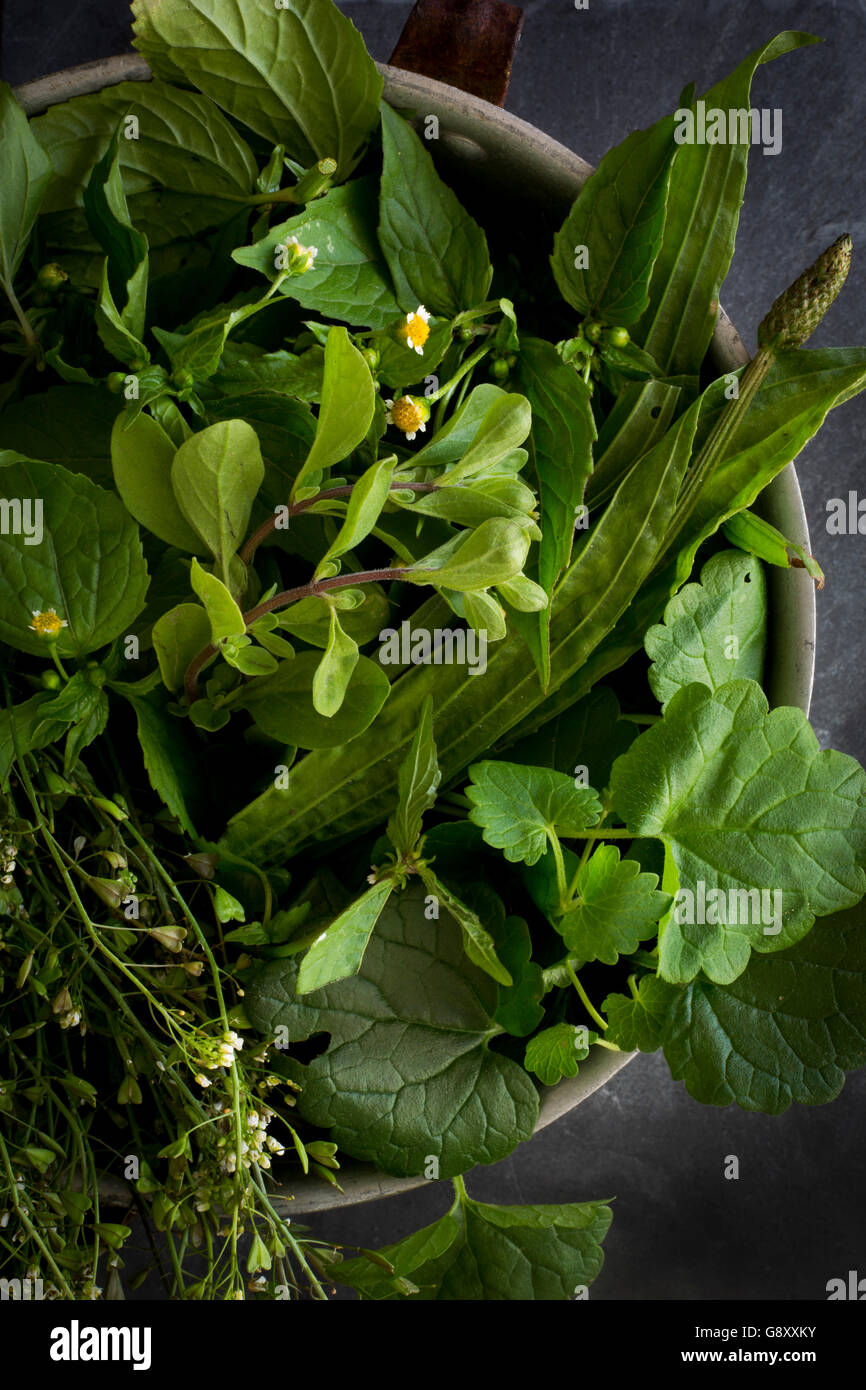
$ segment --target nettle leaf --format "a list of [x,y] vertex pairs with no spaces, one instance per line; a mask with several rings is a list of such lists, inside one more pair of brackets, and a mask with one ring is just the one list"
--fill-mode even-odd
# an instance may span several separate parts
[[766,583],[760,562],[737,551],[724,551],[712,557],[702,568],[699,582],[686,585],[667,603],[662,624],[649,628],[643,643],[651,662],[648,682],[662,706],[682,687],[697,681],[712,690],[737,677],[761,681],[766,647],[767,619]]
[[657,891],[658,877],[654,873],[641,873],[639,863],[621,859],[618,851],[613,845],[600,845],[583,866],[578,875],[576,889],[577,905],[561,918],[558,927],[568,950],[585,961],[598,960],[613,966],[619,956],[629,955],[637,949],[640,941],[655,936],[659,920],[670,905],[670,895]]
[[185,672],[193,658],[211,642],[211,625],[206,610],[197,604],[181,603],[162,615],[153,625],[152,639],[163,681],[167,689],[173,693],[182,687]]
[[358,645],[341,627],[336,607],[331,604],[329,635],[324,653],[320,659],[313,678],[311,691],[314,709],[321,715],[329,719],[338,712],[345,697],[351,678],[359,659]]
[[321,404],[314,441],[309,453],[295,480],[292,497],[296,497],[299,487],[314,483],[335,464],[346,458],[365,438],[373,417],[375,398],[373,382],[367,363],[352,343],[345,328],[335,327],[329,331],[324,353],[324,373]]
[[375,884],[346,908],[316,940],[305,954],[301,963],[295,987],[296,995],[306,994],[357,973],[361,966],[372,932],[395,886],[391,878]]
[[532,1032],[544,1018],[544,1010],[540,1002],[544,992],[542,968],[531,960],[532,942],[528,926],[521,917],[511,916],[494,928],[493,936],[499,958],[512,976],[513,986],[501,989],[495,1020],[514,1036],[523,1037]]
[[428,696],[423,703],[417,728],[410,748],[401,765],[398,777],[398,803],[387,824],[386,833],[398,856],[403,856],[414,849],[421,834],[423,816],[434,804],[441,779],[432,732],[433,698]]
[[668,117],[648,129],[632,133],[622,143],[607,153],[584,185],[556,238],[551,263],[562,296],[583,315],[597,315],[614,324],[633,324],[648,307],[651,274],[662,243],[671,164],[678,147],[673,143],[674,117]]
[[145,767],[152,787],[186,833],[196,835],[185,801],[191,789],[195,788],[199,772],[197,758],[187,738],[183,722],[167,713],[162,702],[153,697],[136,697],[119,682],[112,687],[129,701],[136,715],[138,739]]
[[161,540],[183,551],[202,554],[206,547],[199,536],[188,523],[178,504],[172,485],[172,465],[177,451],[173,442],[156,420],[141,412],[131,421],[123,414],[117,415],[111,436],[111,460],[115,484],[124,504],[133,517]]
[[203,569],[193,557],[190,572],[191,586],[204,605],[210,626],[210,639],[215,645],[226,639],[243,636],[246,629],[243,614],[228,588],[214,575]]
[[0,204],[0,284],[7,291],[12,288],[14,277],[24,255],[32,229],[52,179],[52,162],[34,134],[10,87],[0,82],[0,152],[3,168],[3,195]]
[[475,911],[452,892],[430,868],[420,869],[422,880],[428,892],[435,899],[437,912],[442,906],[459,923],[463,936],[464,949],[469,960],[501,985],[508,987],[513,986],[513,978],[498,956],[493,938]]
[[366,729],[378,713],[390,693],[390,684],[381,666],[361,655],[354,668],[341,704],[335,713],[327,717],[316,710],[312,695],[312,683],[321,659],[317,652],[304,652],[283,663],[273,675],[251,683],[237,704],[251,712],[257,726],[270,737],[280,742],[306,749],[337,746],[348,742]]
[[388,263],[401,307],[408,312],[423,303],[432,313],[451,318],[464,309],[474,308],[486,299],[492,274],[484,232],[467,214],[449,188],[440,179],[429,154],[407,121],[382,101],[381,105],[383,162],[380,197],[379,240]]
[[477,1163],[495,1163],[532,1134],[538,1113],[538,1097],[529,1076],[509,1058],[489,1051],[498,988],[490,978],[465,959],[460,928],[446,912],[432,922],[425,917],[422,885],[413,884],[386,905],[373,932],[358,974],[299,1000],[295,996],[296,962],[276,961],[257,974],[245,990],[245,1009],[254,1027],[265,1036],[282,1026],[296,1042],[322,1032],[330,1033],[329,1049],[306,1067],[297,1110],[310,1123],[329,1129],[338,1147],[352,1156],[377,1163],[383,1170],[404,1176],[423,1173],[432,1155],[438,1159],[440,1178],[453,1177]]
[[282,144],[292,158],[306,167],[327,156],[337,161],[336,178],[342,180],[350,174],[376,124],[382,80],[355,26],[328,0],[287,0],[285,7],[276,8],[270,0],[256,0],[251,10],[249,0],[134,0],[134,43],[160,78],[199,88],[235,119],[252,129],[271,145]]
[[636,986],[636,993],[630,995],[610,994],[605,999],[601,1008],[609,1022],[604,1040],[615,1043],[624,1051],[654,1052],[661,1046],[666,1021],[675,1003],[681,997],[681,990],[655,975],[644,975]]
[[570,559],[578,508],[583,501],[585,487],[593,466],[593,443],[596,438],[596,429],[590,405],[590,390],[574,370],[563,363],[553,346],[540,340],[523,338],[515,378],[532,409],[532,432],[530,438],[530,456],[538,479],[542,516],[542,539],[539,556],[539,581],[548,596]]
[[674,1078],[684,1081],[690,1094],[702,1103],[722,1106],[734,1102],[744,1110],[780,1114],[792,1103],[819,1105],[833,1100],[842,1089],[846,1072],[866,1064],[866,912],[862,903],[851,910],[828,917],[803,940],[778,955],[752,958],[744,974],[723,989],[702,979],[677,992],[663,1029],[664,1052]]
[[548,769],[526,767],[504,762],[485,761],[469,767],[470,785],[465,789],[473,808],[468,816],[472,823],[481,826],[486,843],[501,850],[510,862],[536,863],[550,844],[558,838],[577,835],[597,822],[601,808],[596,792],[590,787],[576,787],[572,778]]
[[245,536],[252,506],[264,478],[264,469],[259,442],[254,430],[243,419],[214,423],[193,435],[176,451],[171,472],[172,486],[180,509],[190,526],[199,534],[222,571],[224,579],[228,585],[229,564]]
[[418,1299],[442,1301],[568,1301],[593,1282],[603,1265],[602,1244],[613,1218],[610,1207],[602,1203],[537,1206],[494,1206],[467,1200],[456,1209],[462,1223],[458,1237],[439,1258],[415,1267],[411,1277],[419,1289]]
[[526,1048],[524,1063],[527,1070],[537,1075],[544,1085],[551,1086],[564,1077],[575,1077],[578,1072],[578,1063],[588,1057],[591,1045],[598,1036],[585,1027],[560,1022],[544,1030],[531,1039]]
[[613,690],[606,686],[597,686],[586,696],[569,707],[567,712],[544,724],[540,730],[522,739],[509,748],[506,760],[518,763],[552,768],[600,789],[607,789],[613,763],[631,744],[640,732],[636,724],[620,717],[619,703]]
[[383,329],[402,318],[389,271],[377,239],[378,185],[374,176],[367,176],[330,191],[308,205],[302,213],[271,227],[265,237],[251,245],[232,251],[232,260],[265,274],[271,281],[276,277],[276,248],[294,236],[302,246],[315,247],[317,254],[313,266],[302,274],[291,276],[281,282],[280,293],[329,318],[339,319],[359,328]]
[[745,970],[751,951],[778,952],[806,934],[816,918],[853,905],[866,891],[866,875],[859,865],[866,853],[866,774],[852,757],[830,750],[822,751],[803,711],[785,706],[770,711],[764,694],[754,681],[736,680],[712,692],[697,683],[679,691],[668,704],[663,719],[642,734],[614,766],[611,784],[614,804],[632,833],[662,838],[680,878],[676,904],[659,929],[660,975],[672,981],[690,982],[701,969],[714,983],[729,984]]
[[47,641],[31,628],[34,613],[53,611],[67,624],[57,635],[56,648],[60,656],[83,657],[125,633],[145,606],[148,576],[137,527],[118,498],[81,475],[49,463],[19,460],[0,467],[0,494],[11,502],[20,501],[23,522],[30,518],[29,534],[0,534],[0,586],[4,594],[0,620],[0,639],[18,650],[45,657]]

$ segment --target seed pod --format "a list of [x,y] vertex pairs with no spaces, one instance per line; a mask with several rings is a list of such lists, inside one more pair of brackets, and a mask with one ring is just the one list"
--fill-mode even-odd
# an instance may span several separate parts
[[844,285],[851,264],[852,242],[849,235],[843,234],[776,299],[758,329],[758,347],[763,348],[773,344],[779,348],[796,348],[801,346],[813,333]]

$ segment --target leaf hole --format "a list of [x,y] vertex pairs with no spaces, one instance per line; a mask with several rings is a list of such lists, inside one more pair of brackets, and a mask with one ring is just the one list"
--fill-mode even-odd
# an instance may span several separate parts
[[661,412],[661,406],[654,406],[650,411],[650,416],[654,419],[658,418]]

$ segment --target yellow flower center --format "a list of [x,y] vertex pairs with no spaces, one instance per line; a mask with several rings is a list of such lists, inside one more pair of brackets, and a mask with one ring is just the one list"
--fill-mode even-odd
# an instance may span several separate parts
[[50,637],[56,636],[66,624],[52,608],[46,611],[34,613],[31,627],[39,636]]
[[414,313],[411,318],[407,315],[400,323],[396,330],[397,337],[405,345],[415,349],[423,347],[429,336],[429,325],[420,314]]
[[415,402],[407,395],[394,402],[392,409],[392,419],[394,424],[406,434],[416,432],[424,421],[421,411]]

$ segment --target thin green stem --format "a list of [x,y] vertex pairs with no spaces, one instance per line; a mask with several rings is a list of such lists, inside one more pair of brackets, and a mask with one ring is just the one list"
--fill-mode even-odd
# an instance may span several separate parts
[[602,1030],[606,1030],[608,1025],[604,1018],[595,1008],[589,999],[583,986],[573,968],[569,960],[565,962],[567,972],[586,1010]]

